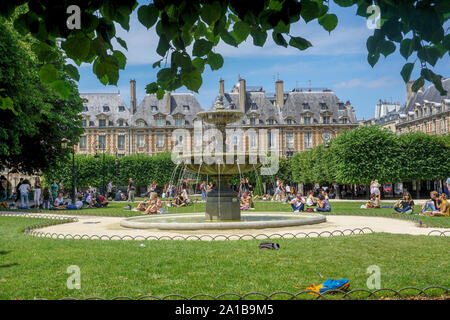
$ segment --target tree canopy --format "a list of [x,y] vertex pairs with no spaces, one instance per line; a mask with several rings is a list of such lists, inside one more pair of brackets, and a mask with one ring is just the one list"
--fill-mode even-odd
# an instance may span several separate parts
[[[61,73],[62,78],[51,85],[40,82],[39,75],[45,73],[46,68],[42,68],[43,64],[31,49],[35,46],[36,41],[28,37],[20,37],[9,23],[0,21],[0,96],[4,101],[8,100],[9,108],[0,108],[0,168],[14,168],[22,172],[27,172],[31,173],[52,167],[59,160],[70,152],[61,145],[62,138],[74,136],[75,140],[82,131],[78,113],[82,111],[82,102],[75,83],[69,79],[64,67],[64,60],[61,53],[55,48],[50,48],[53,62],[52,68]],[[61,86],[67,87],[67,98],[61,98],[55,91]]]
[[[103,84],[116,85],[119,78],[119,70],[126,67],[126,54],[114,47],[112,40],[116,40],[123,49],[127,50],[127,42],[116,35],[116,28],[120,27],[130,31],[130,15],[136,8],[139,21],[148,29],[155,28],[159,40],[155,47],[156,52],[162,57],[152,65],[157,69],[157,81],[147,84],[147,93],[156,93],[160,99],[166,90],[174,90],[183,86],[197,93],[202,84],[202,75],[207,64],[213,71],[223,67],[224,58],[213,50],[221,41],[231,46],[237,47],[251,36],[254,46],[264,46],[269,35],[277,45],[305,50],[312,46],[310,40],[291,33],[291,25],[302,20],[307,23],[316,20],[327,32],[332,32],[338,24],[338,18],[332,11],[332,2],[327,0],[274,0],[252,1],[230,0],[213,1],[209,0],[158,0],[138,6],[137,0],[81,0],[77,1],[15,0],[4,3],[0,8],[0,16],[10,17],[19,6],[27,5],[28,11],[15,18],[14,27],[23,34],[29,33],[40,42],[34,49],[45,61],[51,47],[60,46],[67,56],[79,65],[83,62],[92,63],[94,73]],[[431,71],[437,61],[450,52],[450,36],[444,26],[450,15],[450,2],[446,0],[405,0],[401,1],[383,0],[333,0],[339,7],[356,7],[356,14],[366,19],[373,16],[372,4],[377,5],[381,13],[380,27],[367,39],[368,61],[372,68],[383,54],[386,58],[398,48],[402,56],[407,60],[401,72],[404,82],[409,81],[415,65],[421,69],[421,75],[414,83],[413,90],[417,91],[427,80],[433,83],[442,95],[446,94],[441,83],[442,76]],[[43,65],[41,75],[42,80],[53,84],[64,97],[68,90],[67,84],[54,84],[62,75],[48,65]],[[67,28],[67,7],[77,4],[81,10],[81,29],[71,29]],[[76,68],[67,64],[66,69],[75,80],[79,78]],[[2,100],[5,107],[11,107],[10,100]]]

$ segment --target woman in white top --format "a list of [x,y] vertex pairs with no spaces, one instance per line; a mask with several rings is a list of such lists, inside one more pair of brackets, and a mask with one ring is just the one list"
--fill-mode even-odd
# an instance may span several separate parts
[[380,197],[380,183],[379,185],[378,180],[374,180],[374,182],[373,180],[370,186],[370,190],[371,194],[375,194],[378,197]]
[[[24,180],[22,184],[21,184],[19,188],[21,197],[21,207],[25,209],[29,209],[29,200],[28,195],[30,191],[30,187],[31,188],[28,180]],[[26,206],[25,208],[25,204],[26,202]]]
[[41,186],[42,188],[41,182],[39,177],[36,177],[35,180],[35,187],[34,198],[35,208],[39,209],[42,204],[41,197]]

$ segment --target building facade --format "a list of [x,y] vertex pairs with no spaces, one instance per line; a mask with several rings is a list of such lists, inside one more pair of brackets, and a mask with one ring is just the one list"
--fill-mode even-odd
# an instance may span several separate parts
[[433,84],[427,90],[423,86],[416,94],[411,89],[413,81],[407,83],[406,88],[406,102],[404,106],[400,108],[391,108],[379,116],[381,108],[377,105],[375,110],[376,116],[367,123],[370,124],[375,124],[388,129],[398,134],[420,131],[429,134],[446,134],[450,132],[450,78],[441,80],[443,87],[448,93],[442,97]]
[[[222,95],[225,108],[240,110],[244,113],[243,119],[229,126],[231,130],[243,129],[243,131],[254,130],[257,135],[246,135],[242,140],[226,137],[240,151],[249,150],[256,145],[263,150],[276,146],[280,156],[289,157],[298,152],[312,148],[329,140],[344,130],[348,130],[358,126],[354,109],[348,100],[345,104],[330,90],[324,88],[318,89],[308,89],[296,88],[285,92],[282,79],[275,82],[275,94],[266,93],[263,87],[246,86],[246,80],[239,78],[238,83],[234,85],[230,92],[225,92],[224,80],[220,80],[218,95]],[[147,94],[138,106],[136,98],[136,82],[132,79],[130,83],[130,107],[128,108],[119,93],[101,94],[84,93],[80,95],[85,101],[82,113],[84,132],[75,151],[80,154],[93,154],[100,152],[122,155],[137,154],[153,155],[165,151],[171,151],[176,144],[181,142],[186,147],[194,148],[194,127],[199,124],[197,117],[198,112],[204,111],[192,93],[168,93],[159,101],[155,95]],[[182,140],[175,135],[178,129],[189,132],[190,138]]]

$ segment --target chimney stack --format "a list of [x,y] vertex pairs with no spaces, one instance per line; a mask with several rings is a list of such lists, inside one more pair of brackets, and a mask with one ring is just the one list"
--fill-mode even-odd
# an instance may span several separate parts
[[283,80],[277,80],[276,83],[275,99],[276,103],[280,109],[282,109],[284,105],[284,93],[283,84]]
[[220,95],[224,95],[224,81],[221,77],[219,81],[219,93]]
[[243,79],[239,77],[239,105],[242,112],[245,112],[246,92],[246,81]]
[[[412,85],[414,84],[414,80],[407,82],[406,87],[406,106],[408,106],[411,100],[416,94],[412,89]],[[425,85],[418,90],[423,90],[421,91],[425,92]]]
[[169,91],[167,91],[166,96],[166,110],[167,114],[170,114],[171,112],[171,92]]
[[133,115],[134,114],[136,113],[136,104],[137,106],[136,97],[136,80],[134,79],[130,79],[130,109]]

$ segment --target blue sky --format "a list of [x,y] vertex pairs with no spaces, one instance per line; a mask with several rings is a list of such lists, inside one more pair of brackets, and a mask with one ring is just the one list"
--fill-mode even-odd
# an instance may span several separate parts
[[[221,41],[215,51],[223,55],[225,63],[221,70],[211,71],[207,65],[203,76],[203,84],[196,97],[203,108],[209,109],[217,94],[220,78],[225,79],[225,90],[229,91],[237,81],[239,75],[246,80],[247,86],[263,86],[267,93],[275,92],[275,82],[278,78],[284,81],[284,91],[297,87],[326,87],[333,90],[342,101],[350,101],[355,109],[358,119],[374,117],[374,107],[379,99],[405,103],[405,86],[400,74],[401,69],[406,61],[397,51],[386,58],[383,55],[373,69],[368,63],[367,58],[366,40],[374,31],[368,29],[364,18],[356,16],[356,6],[348,8],[341,8],[331,1],[329,13],[335,13],[339,19],[338,26],[329,34],[315,20],[307,24],[301,21],[291,26],[291,35],[301,36],[309,40],[314,46],[303,51],[290,47],[286,48],[277,46],[269,34],[264,48],[253,46],[251,37],[237,48],[229,46]],[[138,106],[145,95],[145,86],[156,79],[157,69],[152,69],[152,64],[160,58],[156,51],[158,40],[154,28],[148,30],[138,22],[135,10],[131,18],[129,33],[117,26],[117,34],[128,43],[128,52],[115,43],[115,48],[123,51],[127,58],[127,68],[120,72],[120,78],[117,86],[103,86],[92,72],[92,66],[85,64],[79,68],[80,73],[79,92],[119,92],[129,107],[129,79],[136,78]],[[450,76],[450,59],[447,54],[432,70],[446,77]],[[418,78],[420,71],[416,66],[411,79]],[[176,92],[189,92],[184,86]]]

